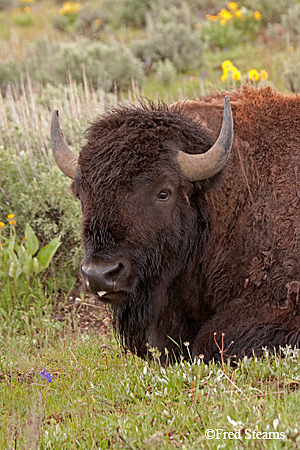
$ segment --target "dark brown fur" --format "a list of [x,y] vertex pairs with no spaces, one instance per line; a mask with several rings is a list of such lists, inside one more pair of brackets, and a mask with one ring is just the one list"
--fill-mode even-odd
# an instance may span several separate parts
[[[225,333],[225,346],[234,341],[229,353],[239,356],[260,353],[263,345],[273,349],[285,344],[297,345],[300,338],[300,312],[299,308],[300,276],[299,258],[300,248],[300,187],[299,183],[300,139],[300,96],[286,96],[270,88],[245,87],[229,94],[233,113],[235,137],[231,156],[222,173],[207,181],[191,183],[186,180],[176,160],[177,150],[189,153],[207,152],[220,131],[225,93],[218,93],[203,100],[185,102],[168,107],[152,105],[120,108],[95,122],[87,132],[88,142],[81,152],[74,190],[79,193],[83,207],[83,237],[87,258],[106,260],[117,257],[125,260],[128,267],[122,286],[124,297],[121,303],[113,307],[114,325],[126,347],[141,356],[146,356],[148,344],[164,353],[164,348],[177,354],[177,346],[188,340],[194,355],[205,354],[205,360],[220,357],[213,335]],[[149,202],[166,183],[171,183],[174,193],[171,204]]]

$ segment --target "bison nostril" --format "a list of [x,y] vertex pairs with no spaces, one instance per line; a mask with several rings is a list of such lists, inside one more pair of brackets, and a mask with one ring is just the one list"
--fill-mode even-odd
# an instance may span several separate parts
[[111,264],[105,263],[89,263],[83,262],[81,268],[82,274],[84,278],[86,286],[89,289],[94,293],[103,292],[116,292],[116,282],[124,267],[122,263]]
[[113,267],[110,267],[106,275],[112,279],[113,280],[115,280],[118,276],[121,271],[122,271],[123,267],[123,266],[120,262],[119,264]]

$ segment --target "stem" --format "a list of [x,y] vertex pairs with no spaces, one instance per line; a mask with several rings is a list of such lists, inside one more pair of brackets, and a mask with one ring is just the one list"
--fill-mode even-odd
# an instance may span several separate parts
[[13,312],[15,311],[15,306],[13,297],[11,284],[10,277],[8,273],[8,270],[7,272],[9,285],[10,293],[11,300],[12,304]]

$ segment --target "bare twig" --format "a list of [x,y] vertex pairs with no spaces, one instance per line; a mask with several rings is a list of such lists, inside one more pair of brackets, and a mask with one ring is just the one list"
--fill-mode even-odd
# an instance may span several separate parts
[[224,373],[225,371],[226,373],[225,369],[224,356],[228,358],[236,357],[236,355],[228,355],[227,353],[234,341],[231,341],[229,345],[225,350],[224,347],[224,339],[225,333],[222,333],[222,347],[220,347],[216,339],[217,332],[214,332],[214,341],[220,353],[221,357],[221,362]]
[[196,410],[202,426],[202,428],[205,428],[204,425],[201,415],[197,406],[196,404],[195,406]]

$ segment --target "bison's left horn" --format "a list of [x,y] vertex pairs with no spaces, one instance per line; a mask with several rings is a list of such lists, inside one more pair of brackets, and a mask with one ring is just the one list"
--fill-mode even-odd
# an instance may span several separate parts
[[225,99],[222,127],[218,138],[214,145],[205,153],[192,155],[179,151],[177,158],[186,177],[191,181],[200,181],[211,177],[219,172],[225,165],[230,154],[233,138],[233,122],[229,98],[226,94]]
[[78,157],[68,146],[66,142],[63,137],[60,127],[58,113],[57,109],[52,114],[51,131],[51,145],[56,163],[62,172],[71,179],[75,179],[76,174],[77,170],[78,161]]

